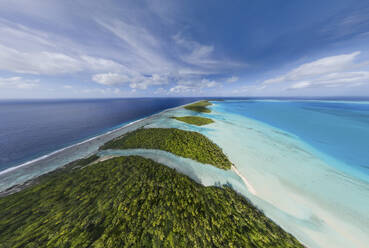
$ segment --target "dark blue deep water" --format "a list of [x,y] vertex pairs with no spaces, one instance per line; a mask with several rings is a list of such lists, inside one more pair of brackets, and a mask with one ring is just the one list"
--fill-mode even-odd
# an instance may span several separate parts
[[197,100],[193,98],[142,98],[138,99],[115,99],[81,100],[38,100],[16,101],[0,101],[0,171],[36,158],[62,148],[113,129],[125,124],[162,111],[166,109],[182,105]]

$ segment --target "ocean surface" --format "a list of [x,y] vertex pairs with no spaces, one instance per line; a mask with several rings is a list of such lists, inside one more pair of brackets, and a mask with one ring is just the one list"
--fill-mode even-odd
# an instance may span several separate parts
[[[226,171],[188,159],[182,158],[163,151],[139,149],[99,151],[98,156],[116,155],[140,155],[174,168],[206,186],[228,184],[247,198],[280,226],[292,234],[308,247],[315,248],[367,248],[369,241],[369,101],[276,100],[244,99],[228,99],[224,101],[213,101],[212,113],[196,113],[179,107],[160,112],[160,110],[189,102],[196,99],[169,99],[173,105],[168,104],[166,99],[161,99],[162,104],[156,99],[136,99],[147,104],[133,104],[131,100],[119,100],[116,106],[114,101],[107,103],[83,103],[84,107],[75,106],[81,103],[59,103],[74,106],[69,110],[68,118],[60,114],[45,115],[43,120],[49,123],[57,123],[48,119],[62,120],[70,118],[62,123],[72,129],[76,129],[74,139],[70,139],[47,151],[43,150],[40,154],[47,154],[74,142],[79,143],[19,166],[9,168],[0,173],[0,190],[48,172],[76,159],[86,156],[97,151],[98,147],[107,141],[140,127],[171,127],[200,132],[219,145],[239,171]],[[168,117],[196,115],[212,118],[216,122],[202,127],[187,124]],[[155,106],[161,106],[152,111],[159,113],[127,125],[128,123],[148,115],[149,111],[125,119],[124,113],[134,113],[133,108],[140,106],[143,112],[150,102]],[[84,128],[73,126],[77,124],[82,126],[97,125],[89,134],[81,135]],[[30,107],[26,116],[34,122],[38,119]],[[88,106],[94,106],[88,120],[84,116]],[[54,141],[67,138],[57,135],[58,129],[54,127]],[[22,116],[21,130],[26,129],[27,125],[26,117]],[[47,132],[41,129],[37,132],[47,140]],[[75,110],[82,115],[72,117]],[[106,119],[112,120],[105,124]],[[105,104],[110,107],[100,107]],[[48,125],[43,125],[47,131]],[[63,114],[64,108],[60,107]]]
[[139,99],[115,99],[81,100],[52,100],[0,101],[0,172],[14,166],[18,165],[81,141],[106,132],[128,123],[159,112],[163,110],[185,104],[195,100],[192,98],[143,98]]
[[322,153],[321,157],[330,163],[330,159],[334,159],[341,163],[341,167],[346,165],[346,171],[352,174],[358,172],[369,176],[369,102],[365,101],[322,101],[314,100],[306,101],[250,100],[241,102],[237,101],[229,101],[220,107],[223,112],[238,114],[265,123],[294,135]]
[[[193,113],[184,109],[177,109],[163,114],[145,127],[173,127],[200,132],[218,144],[235,165],[241,175],[247,182],[240,186],[240,180],[221,170],[208,170],[203,167],[183,162],[179,157],[176,162],[181,165],[181,171],[204,185],[218,185],[226,182],[241,194],[249,199],[269,217],[286,230],[291,233],[308,247],[315,248],[343,248],[352,247],[367,248],[369,241],[369,190],[367,150],[369,142],[367,138],[369,130],[368,120],[369,102],[326,101],[228,100],[221,102],[213,102],[211,114],[197,114],[214,119],[215,123],[201,127],[190,125],[174,120],[168,120],[168,116],[185,116]],[[122,151],[122,154],[135,154],[149,157],[173,168],[173,157],[169,158],[159,152],[155,155],[152,151],[131,151]],[[361,157],[355,159],[351,153]]]

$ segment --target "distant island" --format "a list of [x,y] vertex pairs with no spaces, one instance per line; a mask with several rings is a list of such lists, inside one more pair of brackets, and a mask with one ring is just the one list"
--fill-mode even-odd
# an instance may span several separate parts
[[[294,237],[275,224],[245,198],[234,191],[230,185],[206,187],[179,173],[175,170],[149,159],[138,156],[102,157],[95,155],[77,161],[40,177],[30,186],[19,192],[0,199],[0,244],[6,244],[0,247],[304,247]],[[100,147],[100,150],[113,149],[125,150],[138,148],[162,150],[225,170],[231,169],[232,164],[219,146],[200,133],[173,128],[140,128],[110,141]],[[205,125],[215,122],[211,119],[197,116],[173,117],[192,125]],[[200,113],[209,113],[211,102],[201,101],[184,107],[186,109]]]
[[197,112],[206,113],[210,113],[211,111],[207,106],[213,105],[208,101],[203,100],[205,101],[201,101],[191,104],[190,104],[184,107],[186,109],[191,110]]
[[194,116],[182,116],[180,117],[172,117],[172,118],[177,120],[180,121],[190,124],[200,126],[207,125],[215,122],[212,119],[204,117]]

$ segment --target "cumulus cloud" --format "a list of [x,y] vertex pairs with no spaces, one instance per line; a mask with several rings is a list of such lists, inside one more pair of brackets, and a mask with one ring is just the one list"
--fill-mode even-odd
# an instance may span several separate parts
[[159,85],[164,85],[168,84],[170,79],[170,75],[168,74],[160,74],[162,75],[156,74],[154,74],[150,76],[143,76],[141,75],[135,78],[134,79],[130,85],[131,88],[138,89],[147,89],[148,86]]
[[[107,88],[112,87],[129,87],[135,90],[143,90],[157,86],[172,85],[165,88],[167,91],[180,85],[177,89],[184,92],[186,87],[191,91],[198,89],[217,87],[219,83],[204,77],[215,78],[224,74],[233,68],[244,66],[229,59],[219,52],[213,44],[204,44],[195,40],[190,36],[169,32],[165,34],[159,32],[163,27],[161,22],[147,24],[152,14],[148,11],[138,11],[134,9],[117,15],[110,6],[105,9],[105,5],[96,1],[94,6],[99,6],[105,10],[95,15],[88,15],[77,13],[69,5],[59,4],[49,6],[51,11],[44,12],[31,6],[24,14],[31,18],[31,9],[37,12],[33,17],[36,24],[41,19],[49,25],[32,26],[33,22],[19,23],[0,18],[0,70],[8,74],[27,74],[45,76],[56,81],[68,76],[68,86],[59,86],[65,89],[73,88],[88,79]],[[18,4],[8,2],[7,6],[18,13]],[[79,28],[93,28],[96,32],[79,32]],[[91,5],[78,2],[79,10]],[[40,2],[39,7],[48,5]],[[86,8],[90,14],[92,8]],[[76,23],[82,25],[76,29]],[[28,75],[20,75],[26,79]],[[62,24],[57,20],[63,20]],[[41,85],[47,85],[46,81]],[[101,86],[96,85],[97,89]]]
[[119,73],[114,73],[108,72],[110,73],[105,73],[93,75],[92,80],[100,84],[105,85],[114,85],[128,83],[130,82],[131,78],[130,79],[127,75],[117,74]]
[[298,89],[316,87],[331,87],[348,86],[346,87],[357,86],[369,82],[369,72],[360,70],[366,63],[356,63],[355,60],[360,54],[360,52],[353,52],[353,53],[334,56],[327,57],[308,63],[299,66],[283,75],[265,80],[262,85],[266,86],[278,83],[287,83],[290,85],[287,89]]
[[233,76],[227,79],[226,80],[227,83],[231,83],[235,82],[239,80],[239,78],[235,76]]
[[190,86],[182,85],[177,85],[175,86],[169,89],[171,90],[168,90],[172,93],[185,93],[191,91],[192,91],[195,89]]
[[169,75],[162,75],[154,74],[149,76],[145,76],[140,74],[135,73],[131,74],[124,74],[114,73],[108,72],[110,73],[105,73],[93,75],[92,80],[100,84],[105,85],[117,85],[128,84],[133,89],[147,89],[148,86],[155,85],[161,85],[168,84],[169,80]]
[[35,80],[25,79],[21,77],[11,77],[7,78],[0,78],[0,88],[20,89],[32,89],[39,86],[39,80]]

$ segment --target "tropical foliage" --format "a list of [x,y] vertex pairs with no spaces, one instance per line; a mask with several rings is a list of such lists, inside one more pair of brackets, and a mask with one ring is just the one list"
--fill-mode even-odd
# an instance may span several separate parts
[[211,105],[213,104],[208,101],[203,100],[205,101],[201,101],[188,105],[187,105],[183,108],[197,112],[205,113],[209,113],[212,111],[206,107]]
[[218,146],[202,134],[196,132],[188,131],[172,128],[141,128],[108,142],[99,149],[130,149],[134,148],[157,149],[170,152],[176,155],[192,159],[202,163],[210,164],[223,169],[231,169],[231,163],[226,156]]
[[40,183],[15,194],[0,199],[0,247],[5,248],[56,247],[65,248],[104,247],[108,248],[123,247],[281,247],[303,247],[298,241],[275,224],[246,200],[228,187],[205,187],[167,167],[150,160],[135,156],[116,158],[86,166],[77,164],[46,176]]
[[181,117],[170,117],[179,121],[181,121],[190,124],[194,125],[201,126],[213,123],[214,121],[212,119],[203,117],[195,116],[185,116]]

